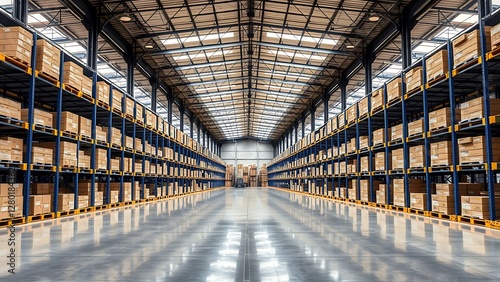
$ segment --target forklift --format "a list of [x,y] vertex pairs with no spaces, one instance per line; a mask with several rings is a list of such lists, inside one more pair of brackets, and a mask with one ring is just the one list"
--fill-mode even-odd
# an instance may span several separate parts
[[245,184],[242,177],[237,177],[235,183],[235,188],[244,188],[245,186]]

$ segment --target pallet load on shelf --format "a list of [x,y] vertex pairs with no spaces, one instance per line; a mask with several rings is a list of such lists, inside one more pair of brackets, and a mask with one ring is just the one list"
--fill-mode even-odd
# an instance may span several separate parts
[[387,103],[391,103],[391,102],[401,98],[402,94],[402,79],[399,77],[398,77],[387,84]]
[[367,96],[363,98],[358,102],[358,113],[360,118],[363,117],[368,114],[368,98]]
[[[481,164],[487,161],[486,153],[487,155],[486,146],[486,136],[476,136],[474,137],[464,137],[458,139],[459,161],[460,164]],[[492,162],[500,161],[500,137],[492,137]]]
[[453,164],[452,158],[453,154],[452,153],[452,142],[450,141],[443,141],[439,142],[435,142],[430,144],[430,150],[431,166],[449,166]]
[[20,217],[22,216],[23,200],[23,184],[17,184],[0,183],[0,220],[9,218]]
[[375,154],[374,164],[375,162],[375,171],[384,171],[389,169],[390,167],[391,169],[391,155],[389,152],[389,163],[387,168],[386,169],[385,162],[385,152],[379,152]]
[[[34,109],[33,122],[37,125],[41,125],[47,127],[52,128],[53,124],[53,117],[51,113],[38,109]],[[21,120],[28,122],[29,120],[28,116],[29,110],[30,109],[24,108],[22,109],[21,110]]]
[[391,151],[392,160],[391,164],[392,166],[391,170],[397,170],[404,169],[404,152],[403,148],[399,148],[401,149],[396,149]]
[[[78,186],[78,195],[81,196],[88,196],[89,198],[87,204],[87,206],[92,206],[91,200],[90,198],[92,191],[91,183],[90,180],[82,180],[84,181],[79,181]],[[104,192],[98,190],[99,184],[95,182],[94,189],[93,187],[95,197],[94,206],[100,206],[104,204]]]
[[156,130],[157,128],[157,117],[154,113],[149,110],[146,109],[145,112],[146,117],[146,121],[145,123],[146,125],[151,127]]
[[[369,196],[370,182],[368,179],[361,179],[360,182],[360,200],[365,202],[369,202],[370,200]],[[380,181],[374,180],[373,182],[374,192],[376,193],[379,188],[379,186],[381,183]]]
[[[381,128],[372,132],[372,145],[375,146],[379,145],[384,144],[389,141],[387,137],[386,139],[385,132],[385,128]],[[391,129],[389,128],[387,128],[389,136],[393,136],[391,134]]]
[[106,105],[109,105],[110,97],[110,86],[107,82],[103,81],[98,81],[96,84],[96,100]]
[[393,179],[393,205],[398,206],[405,207],[405,198],[404,196],[406,188],[410,194],[410,198],[413,193],[426,193],[426,187],[424,181],[421,179],[415,179],[411,178],[413,179],[408,179],[408,184],[409,186],[405,188],[404,179]]
[[348,199],[355,200],[357,199],[357,181],[353,180],[349,180],[349,184],[350,184],[348,189],[347,190],[348,195]]
[[[461,212],[463,216],[474,218],[485,219],[491,219],[489,200],[489,196],[461,196],[461,203],[462,207]],[[495,195],[494,199],[496,208],[496,212],[495,216],[498,218],[500,215],[500,196]]]
[[103,143],[107,143],[108,138],[107,135],[106,130],[105,132],[105,127],[101,126],[96,126],[96,132],[95,139]]
[[354,104],[348,108],[346,112],[346,121],[348,125],[354,123],[356,120],[357,109],[357,105],[355,104]]
[[91,159],[90,155],[86,155],[84,150],[79,150],[78,155],[78,165],[77,163],[78,168],[89,169],[90,167],[90,163]]
[[0,97],[0,116],[4,116],[10,118],[16,119],[17,120],[21,120],[21,103],[6,98]]
[[266,164],[263,164],[261,168],[259,173],[260,177],[260,186],[263,187],[267,187],[268,185],[268,175],[267,168]]
[[225,187],[231,187],[233,186],[234,172],[234,166],[232,165],[227,165],[226,168],[225,183]]
[[[111,134],[110,138],[106,138],[107,142],[114,145],[119,146],[121,147],[122,141],[122,134],[120,129],[113,127],[111,127]],[[103,127],[103,132],[107,135],[105,136],[109,136],[110,127]]]
[[[444,214],[451,215],[455,214],[455,208],[454,185],[451,183],[435,183],[436,193],[432,195],[432,211],[439,212]],[[483,184],[473,183],[459,183],[458,186],[460,195],[479,195]]]
[[11,27],[0,27],[0,38],[3,38],[0,42],[0,52],[6,56],[14,58],[19,61],[24,63],[27,65],[31,65],[31,58],[33,43],[33,36],[30,32],[23,28],[19,26]]
[[[485,118],[484,98],[480,97],[460,104],[460,113],[461,123],[474,120],[480,118]],[[489,98],[490,105],[490,115],[492,116],[496,115],[500,115],[500,99]]]
[[[476,59],[481,56],[481,39],[480,32],[478,29],[461,35],[452,41],[453,49],[454,69],[461,65],[468,62],[473,59]],[[490,51],[491,43],[491,38],[490,33],[491,27],[485,25],[486,51]]]
[[38,39],[36,45],[36,70],[57,80],[59,79],[60,67],[60,50],[48,41],[43,39]]
[[[95,159],[95,164],[94,169],[101,170],[106,170],[107,168],[107,150],[99,148],[96,148],[95,151],[95,155],[94,161]],[[85,150],[85,155],[91,156],[92,152],[90,148],[86,149]]]
[[[387,195],[387,185],[385,184],[379,184],[378,190],[376,192],[376,203],[379,204],[385,204],[388,202],[386,201]],[[392,198],[389,201],[389,203],[392,202]],[[392,197],[392,192],[391,191],[391,195]],[[392,186],[390,187],[392,188]],[[392,191],[392,189],[390,190]]]
[[35,203],[39,202],[41,204],[33,205],[39,207],[36,209],[30,210],[30,215],[43,214],[52,212],[52,196],[54,192],[54,187],[53,183],[31,183],[30,203]]
[[[61,141],[59,145],[59,165],[63,167],[77,167],[77,144],[69,142]],[[54,161],[57,157],[56,154],[56,142],[44,142],[39,144],[39,146],[52,150],[53,154]]]
[[64,70],[63,75],[63,82],[65,86],[68,86],[76,90],[80,91],[82,88],[83,72],[83,68],[79,65],[73,62],[69,61],[65,62],[64,62],[63,66]]
[[92,121],[82,116],[79,116],[78,127],[78,134],[81,136],[88,137],[86,138],[91,138],[92,128]]
[[[53,163],[53,149],[43,147],[43,146],[37,143],[32,145],[32,151],[31,160],[25,160],[26,163],[31,163],[37,165],[52,165]],[[26,150],[26,148],[23,149]]]
[[136,103],[136,108],[135,117],[133,118],[137,119],[135,120],[141,123],[144,123],[144,107],[138,103]]
[[447,50],[441,50],[439,51],[433,55],[427,58],[425,62],[426,64],[426,77],[428,82],[438,77],[447,73],[448,73],[448,54]]
[[113,87],[112,94],[112,103],[111,108],[114,110],[118,112],[122,112],[123,107],[122,106],[122,101],[124,94],[118,90],[114,88]]
[[[65,111],[61,113],[61,123],[59,129],[61,132],[65,132],[69,133],[78,134],[79,121],[79,117],[78,115],[71,112]],[[53,123],[52,127],[57,129],[57,113],[53,112],[52,115],[53,119]]]
[[0,161],[9,162],[14,162],[21,163],[23,160],[23,150],[24,140],[20,138],[6,137],[0,137]]
[[394,126],[392,126],[390,131],[391,141],[397,141],[401,139],[402,139],[403,135],[403,126],[402,124],[398,124]]
[[380,109],[385,105],[386,101],[385,102],[384,92],[383,88],[380,88],[372,93],[371,98],[371,110],[372,112],[376,111]]
[[[429,113],[429,130],[435,130],[440,129],[447,128],[452,125],[451,116],[451,112],[450,108],[443,108],[438,110]],[[456,121],[460,121],[460,113],[461,113],[460,109],[455,109],[455,115]]]
[[413,146],[409,148],[409,164],[410,168],[422,168],[425,166],[425,162],[424,158],[425,154],[425,146],[423,145],[416,145],[418,146]]
[[418,66],[417,66],[408,71],[405,75],[406,91],[408,92],[418,88],[423,85],[423,72],[422,67]]
[[424,123],[423,119],[419,119],[412,122],[408,123],[408,137],[410,137],[417,136],[422,137],[422,133],[424,132]]

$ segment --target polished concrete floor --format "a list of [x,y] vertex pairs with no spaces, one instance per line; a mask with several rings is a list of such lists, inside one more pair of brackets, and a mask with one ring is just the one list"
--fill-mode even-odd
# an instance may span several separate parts
[[337,202],[270,189],[247,188],[220,190],[159,202],[21,226],[16,227],[16,274],[7,273],[8,237],[6,229],[0,229],[0,281],[227,281],[489,281],[500,281],[500,231],[475,227]]

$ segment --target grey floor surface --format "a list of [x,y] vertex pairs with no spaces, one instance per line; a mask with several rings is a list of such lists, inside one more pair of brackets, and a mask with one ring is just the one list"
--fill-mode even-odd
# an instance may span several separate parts
[[15,231],[16,274],[9,274],[7,229],[0,229],[0,281],[219,281],[500,281],[500,231],[465,225],[353,205],[265,188],[245,188],[220,190],[159,202],[20,226]]

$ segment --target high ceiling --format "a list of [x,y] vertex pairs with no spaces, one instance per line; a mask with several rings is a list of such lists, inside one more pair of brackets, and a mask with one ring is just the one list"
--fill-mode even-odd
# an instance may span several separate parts
[[[156,71],[158,78],[165,82],[185,108],[219,141],[247,137],[275,141],[310,108],[325,92],[328,86],[335,85],[344,71],[363,56],[364,49],[388,27],[399,25],[401,15],[406,6],[425,1],[402,0],[398,1],[324,0],[268,0],[264,1],[206,0],[91,0],[87,3],[96,9],[102,26],[110,26],[133,46],[137,57],[144,61]],[[419,24],[412,32],[412,43],[416,49],[430,43],[434,49],[440,42],[435,35],[448,26],[449,32],[473,24],[465,19],[454,23],[452,19],[460,15],[472,15],[477,1],[453,0],[431,1],[432,6],[419,17]],[[46,31],[49,27],[66,35],[59,42],[67,45],[77,43],[85,47],[88,33],[83,27],[79,13],[68,8],[69,0],[31,0],[31,14],[43,16],[46,20],[31,23]],[[398,35],[379,50],[373,65],[375,79],[385,79],[400,71],[401,40]],[[106,71],[110,68],[113,76],[127,71],[127,63],[110,38],[99,36],[99,60],[106,63]],[[140,69],[136,68],[136,96],[146,102],[151,89],[148,79]],[[360,92],[364,83],[364,72],[362,68],[350,79],[348,90],[352,97],[351,102],[365,94]],[[330,114],[335,113],[340,95],[339,91],[333,91],[329,100]],[[166,104],[166,95],[159,95],[160,108]],[[323,107],[319,106],[316,112],[317,119],[324,115]],[[416,52],[417,57],[429,50]],[[113,81],[123,86],[124,80]],[[124,21],[124,15],[129,16],[129,21]],[[177,117],[182,113],[174,110]]]

